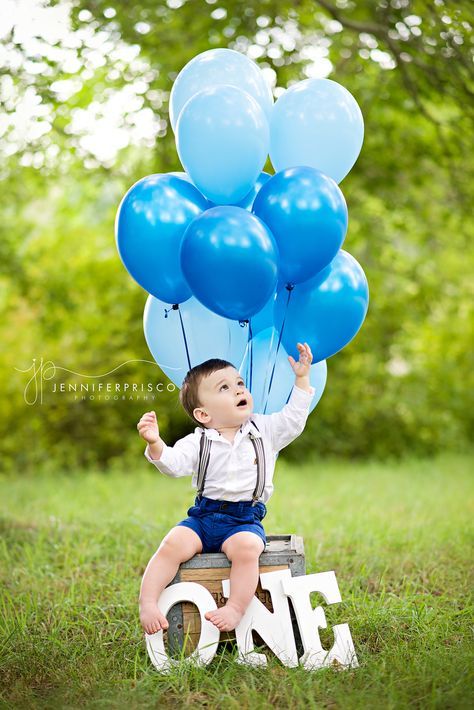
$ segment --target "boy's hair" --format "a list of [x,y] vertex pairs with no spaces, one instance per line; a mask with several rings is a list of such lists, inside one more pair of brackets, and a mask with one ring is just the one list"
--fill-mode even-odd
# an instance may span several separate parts
[[198,388],[203,378],[218,370],[234,366],[233,364],[225,360],[214,358],[206,361],[190,369],[184,379],[179,395],[180,402],[185,410],[192,420],[202,427],[204,425],[194,418],[193,413],[194,409],[201,406],[198,397]]

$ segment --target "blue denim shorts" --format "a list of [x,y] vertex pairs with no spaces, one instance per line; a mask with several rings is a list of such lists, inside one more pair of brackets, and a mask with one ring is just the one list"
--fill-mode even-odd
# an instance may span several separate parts
[[261,521],[265,516],[267,511],[263,502],[259,502],[252,506],[252,501],[235,502],[196,496],[195,504],[187,510],[188,517],[177,524],[188,527],[195,531],[201,539],[203,546],[202,552],[221,552],[221,547],[225,540],[237,532],[246,531],[252,532],[259,536],[266,546],[266,537]]

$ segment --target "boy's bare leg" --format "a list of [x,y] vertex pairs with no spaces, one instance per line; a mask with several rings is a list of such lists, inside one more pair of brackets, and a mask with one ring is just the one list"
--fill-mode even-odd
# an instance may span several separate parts
[[175,576],[180,564],[202,551],[202,543],[198,535],[192,530],[185,526],[176,526],[170,530],[149,562],[142,579],[139,602],[140,620],[143,629],[149,634],[155,633],[162,629],[167,629],[169,624],[166,618],[159,609],[157,603],[163,590]]
[[215,624],[220,631],[229,631],[235,629],[254,595],[259,579],[259,567],[258,560],[264,548],[264,543],[256,534],[249,531],[243,531],[234,534],[223,543],[222,550],[231,562],[230,583],[230,597],[224,606],[215,611],[205,613],[205,618]]

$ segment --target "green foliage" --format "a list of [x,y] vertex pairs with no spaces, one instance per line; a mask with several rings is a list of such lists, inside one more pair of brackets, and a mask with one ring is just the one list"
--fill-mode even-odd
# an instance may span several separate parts
[[[328,388],[306,431],[283,455],[295,458],[315,450],[353,456],[386,456],[464,448],[472,435],[473,377],[468,355],[473,337],[471,262],[473,230],[471,216],[473,173],[467,137],[472,133],[472,4],[396,0],[347,4],[346,10],[325,1],[292,3],[282,0],[169,3],[81,0],[73,8],[74,40],[18,42],[13,29],[4,42],[10,61],[0,85],[4,113],[0,201],[0,299],[2,348],[0,362],[2,466],[24,469],[54,458],[69,467],[95,462],[107,466],[126,455],[130,462],[142,453],[134,425],[143,411],[156,408],[164,437],[171,442],[194,427],[178,406],[176,393],[165,392],[154,400],[97,401],[45,394],[44,404],[26,405],[23,394],[27,376],[14,368],[28,369],[34,357],[89,376],[103,374],[128,361],[151,360],[142,332],[142,314],[147,294],[131,280],[121,263],[114,245],[114,216],[121,197],[134,181],[149,173],[180,169],[171,130],[167,126],[167,99],[176,73],[192,56],[210,47],[227,46],[254,53],[282,88],[311,74],[314,62],[326,55],[334,67],[330,77],[347,87],[357,98],[365,118],[366,136],[360,159],[341,185],[348,202],[350,225],[345,247],[363,266],[369,281],[371,300],[367,320],[354,342],[328,361]],[[129,136],[117,156],[100,156],[79,119],[90,111]],[[159,369],[145,363],[130,362],[114,374],[115,383],[168,382]],[[31,122],[35,130],[21,140],[11,120],[22,110],[21,97],[34,91],[44,114]],[[155,141],[135,137],[140,115],[153,116]],[[106,102],[138,83],[142,86],[113,105]],[[73,79],[75,88],[62,95],[55,82]],[[78,378],[65,371],[60,379],[68,384]],[[68,61],[57,53],[67,49]]]

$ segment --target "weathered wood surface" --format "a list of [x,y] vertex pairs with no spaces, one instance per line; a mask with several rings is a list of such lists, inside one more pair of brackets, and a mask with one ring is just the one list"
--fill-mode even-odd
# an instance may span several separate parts
[[[205,553],[197,555],[181,565],[171,584],[188,581],[201,584],[209,590],[219,608],[227,602],[223,595],[221,581],[230,577],[230,562],[224,553]],[[295,535],[267,535],[267,545],[259,560],[260,573],[290,568],[293,577],[306,574],[303,539]],[[186,656],[195,649],[199,640],[201,624],[199,611],[193,603],[183,602],[171,608],[168,614],[169,630],[164,632],[164,640],[170,653],[174,655],[183,649]],[[256,597],[273,613],[273,608],[269,591],[262,589],[260,580],[256,590]],[[299,633],[294,613],[290,604],[290,608],[297,645],[299,645]],[[235,640],[235,631],[221,633],[221,642]],[[253,631],[256,643],[264,644],[257,633]]]

